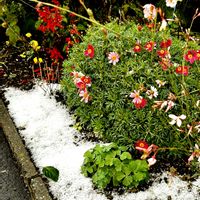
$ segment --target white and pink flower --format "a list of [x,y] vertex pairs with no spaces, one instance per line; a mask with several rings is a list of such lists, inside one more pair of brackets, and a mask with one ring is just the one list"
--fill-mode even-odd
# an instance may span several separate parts
[[166,6],[168,7],[175,8],[178,0],[166,0]]
[[166,81],[158,80],[156,80],[156,84],[157,83],[159,88],[165,85],[166,83]]
[[149,19],[147,20],[152,20],[156,18],[157,12],[157,11],[154,5],[152,4],[147,4],[143,6],[144,10],[143,9],[144,17],[145,18]]
[[81,101],[84,101],[85,103],[89,103],[88,102],[90,98],[89,94],[86,88],[85,89],[80,91],[79,94],[80,97],[82,97]]
[[113,63],[111,64],[116,65],[117,62],[119,62],[119,55],[115,52],[110,52],[108,56],[109,62],[109,63]]
[[147,159],[148,163],[148,165],[149,167],[155,164],[157,161],[155,157],[155,156],[150,157],[152,158]]
[[146,94],[147,94],[149,99],[152,99],[154,96],[156,98],[158,96],[158,92],[156,88],[152,86],[151,85],[151,89],[149,90],[147,90]]
[[133,103],[136,104],[134,103],[138,104],[142,102],[143,97],[141,96],[140,95],[140,91],[133,90],[135,91],[129,95],[131,96],[129,97],[133,98]]

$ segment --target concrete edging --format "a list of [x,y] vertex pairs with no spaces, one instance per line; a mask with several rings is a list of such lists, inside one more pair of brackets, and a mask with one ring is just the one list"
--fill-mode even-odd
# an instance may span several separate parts
[[11,150],[14,156],[21,171],[24,181],[24,182],[28,188],[31,195],[32,200],[52,200],[52,199],[47,189],[47,188],[40,175],[37,171],[36,168],[31,160],[27,151],[23,143],[21,138],[18,133],[12,120],[10,117],[9,113],[6,108],[1,98],[0,101],[0,127],[2,128]]

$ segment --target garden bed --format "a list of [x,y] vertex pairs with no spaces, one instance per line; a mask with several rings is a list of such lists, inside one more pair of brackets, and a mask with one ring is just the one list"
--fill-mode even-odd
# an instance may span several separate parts
[[[95,190],[90,179],[84,177],[81,173],[80,169],[83,162],[83,155],[85,151],[95,146],[96,143],[80,140],[79,134],[76,129],[73,128],[74,120],[69,114],[66,108],[55,100],[53,96],[46,95],[39,85],[28,92],[13,88],[6,88],[5,96],[9,103],[8,107],[10,114],[13,118],[22,138],[24,139],[27,147],[30,151],[35,164],[42,173],[42,168],[46,166],[54,166],[59,170],[60,174],[58,182],[49,181],[49,187],[54,197],[60,200],[71,200],[75,199],[82,200],[87,200],[100,199],[104,200],[108,199],[121,200],[137,199],[141,200],[158,199],[172,199],[176,200],[199,199],[199,191],[200,179],[195,180],[192,182],[183,181],[177,176],[172,173],[165,171],[160,174],[155,174],[152,176],[154,180],[151,186],[144,191],[128,193],[125,193],[120,195],[116,192],[106,192]],[[43,90],[47,86],[42,86]],[[54,85],[53,88],[58,87]]]

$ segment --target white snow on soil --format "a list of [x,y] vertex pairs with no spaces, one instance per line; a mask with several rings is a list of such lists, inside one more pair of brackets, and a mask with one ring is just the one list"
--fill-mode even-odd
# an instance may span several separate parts
[[[29,91],[24,91],[14,88],[6,88],[5,96],[9,103],[8,107],[10,114],[13,118],[19,130],[21,136],[25,141],[27,148],[31,151],[34,162],[41,172],[43,167],[48,166],[54,166],[59,170],[60,174],[58,182],[50,181],[49,180],[50,190],[55,198],[59,200],[107,200],[106,196],[98,191],[93,189],[91,180],[83,176],[80,172],[80,168],[83,162],[83,155],[85,151],[95,146],[95,144],[90,142],[78,142],[77,146],[74,136],[80,134],[72,126],[74,123],[73,117],[69,115],[68,110],[51,96],[46,94],[40,86],[36,86],[35,88]],[[113,194],[113,200],[166,200],[170,199],[175,200],[196,200],[200,199],[199,193],[200,183],[200,178],[191,183],[191,188],[188,182],[184,182],[180,178],[171,176],[168,172],[163,172],[162,176],[157,178],[148,190],[136,193],[128,193],[121,195]],[[164,177],[167,177],[167,184],[164,180]]]

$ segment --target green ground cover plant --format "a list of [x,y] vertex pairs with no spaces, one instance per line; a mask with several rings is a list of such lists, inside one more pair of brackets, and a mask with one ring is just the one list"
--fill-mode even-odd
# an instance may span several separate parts
[[100,189],[104,189],[108,186],[113,186],[117,187],[122,186],[128,189],[136,188],[141,182],[148,180],[148,165],[146,160],[142,160],[138,159],[133,161],[132,155],[128,152],[128,148],[125,146],[119,146],[114,143],[105,146],[97,145],[92,149],[85,152],[84,157],[84,162],[81,169],[83,174],[88,177],[92,177],[93,183]]

